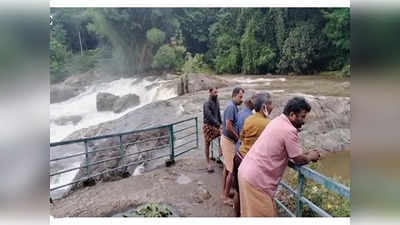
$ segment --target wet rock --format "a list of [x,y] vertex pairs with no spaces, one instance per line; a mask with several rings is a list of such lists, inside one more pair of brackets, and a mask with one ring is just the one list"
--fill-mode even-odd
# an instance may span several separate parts
[[119,97],[109,93],[101,92],[97,94],[96,99],[96,105],[97,111],[112,111],[113,109],[114,103]]
[[125,95],[117,99],[114,103],[112,107],[112,109],[115,113],[119,113],[131,107],[132,107],[136,106],[140,104],[140,100],[138,95],[134,94],[127,94],[129,95]]
[[191,195],[192,199],[197,203],[201,203],[211,198],[211,195],[208,190],[201,186],[199,186]]
[[180,82],[178,83],[177,92],[178,90],[178,95],[184,95],[182,94],[192,93],[203,90],[207,90],[212,87],[222,88],[223,87],[227,87],[228,85],[227,81],[221,79],[215,76],[200,74],[185,74],[180,77]]
[[79,95],[80,91],[79,88],[77,88],[69,86],[62,84],[59,84],[55,85],[51,85],[50,90],[50,103],[56,103],[64,101],[68,99],[76,96]]
[[72,123],[75,125],[82,119],[82,116],[76,115],[72,115],[74,116],[69,116],[61,117],[53,121],[56,123],[56,124],[61,126],[71,122]]

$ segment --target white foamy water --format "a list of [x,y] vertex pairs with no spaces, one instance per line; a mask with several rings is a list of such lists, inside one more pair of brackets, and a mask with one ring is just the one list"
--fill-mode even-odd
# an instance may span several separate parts
[[[154,101],[168,99],[177,96],[176,90],[173,89],[163,88],[163,83],[166,83],[158,80],[153,81],[149,81],[145,79],[138,81],[134,78],[123,78],[110,82],[90,87],[83,93],[66,101],[50,105],[50,141],[53,142],[60,141],[74,131],[104,122],[117,119],[133,110],[146,104],[148,104]],[[115,113],[110,111],[104,112],[97,112],[96,105],[96,97],[99,92],[105,92],[120,96],[131,94],[135,94],[139,96],[140,100],[140,105],[128,109],[120,113]],[[61,126],[55,123],[54,120],[66,116],[81,116],[82,118],[76,125],[71,122]]]
[[270,86],[270,82],[277,81],[285,82],[286,80],[286,78],[255,78],[257,79],[251,78],[236,78],[232,80],[234,80],[238,82],[249,84],[256,83],[266,82],[268,86],[269,84]]
[[[153,81],[142,79],[140,81],[135,78],[122,78],[109,83],[104,83],[94,86],[88,87],[85,92],[75,97],[69,99],[63,102],[55,103],[50,105],[50,142],[55,142],[60,141],[75,131],[95,125],[104,122],[117,119],[137,108],[155,101],[168,99],[177,96],[176,90],[172,88],[168,88],[163,85],[169,81],[161,81],[157,79]],[[141,102],[138,106],[130,108],[120,113],[108,112],[97,112],[96,103],[96,97],[99,92],[105,92],[120,96],[131,94],[135,94],[139,96]],[[74,170],[69,172],[51,177],[50,182],[50,188],[54,188],[72,182],[79,170]],[[71,162],[60,161],[54,162],[52,166],[57,167],[61,170],[77,167],[81,164],[81,158],[77,158]],[[82,116],[81,120],[75,124],[71,122],[64,125],[57,125],[54,120],[67,116]],[[51,197],[56,198],[61,197],[70,187],[69,185],[51,192]],[[64,152],[60,156],[68,155],[70,153]]]

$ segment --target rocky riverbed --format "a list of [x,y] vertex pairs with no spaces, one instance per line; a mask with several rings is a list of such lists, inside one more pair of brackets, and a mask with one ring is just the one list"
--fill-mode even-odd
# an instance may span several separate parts
[[[220,188],[220,169],[211,175],[206,173],[203,152],[203,143],[201,127],[203,117],[202,112],[202,104],[208,97],[208,86],[219,86],[219,98],[222,111],[229,100],[234,86],[241,86],[246,90],[245,98],[257,92],[267,91],[271,93],[275,107],[271,115],[272,119],[281,113],[287,100],[294,96],[304,96],[311,104],[312,110],[300,135],[300,142],[304,149],[318,148],[330,152],[341,151],[348,148],[351,141],[350,130],[350,82],[347,78],[342,80],[311,76],[298,77],[282,76],[260,76],[228,75],[216,77],[199,74],[193,74],[186,77],[170,75],[167,82],[170,88],[176,88],[181,95],[164,100],[154,101],[128,112],[117,119],[78,130],[69,135],[66,139],[74,139],[129,131],[137,129],[158,126],[194,117],[199,119],[200,148],[182,155],[182,160],[177,161],[176,165],[170,168],[165,168],[161,162],[159,169],[149,170],[145,168],[145,174],[111,182],[100,183],[94,186],[77,190],[66,197],[55,201],[51,208],[51,214],[58,217],[69,216],[106,216],[127,210],[130,206],[152,202],[165,203],[176,208],[181,216],[233,216],[233,212],[230,207],[223,206],[219,198]],[[211,198],[203,200],[192,196],[196,193],[207,193],[203,190],[198,190],[200,185],[210,193]],[[177,185],[182,189],[176,189],[176,182],[180,176],[180,181],[187,180],[191,182]],[[179,174],[186,169],[194,174]],[[170,182],[160,188],[165,179]],[[134,188],[129,190],[125,188],[126,184]],[[190,187],[186,190],[182,185]],[[167,171],[176,171],[171,174]]]

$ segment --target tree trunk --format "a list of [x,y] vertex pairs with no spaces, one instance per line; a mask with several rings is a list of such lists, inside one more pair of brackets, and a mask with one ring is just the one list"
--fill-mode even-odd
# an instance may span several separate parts
[[81,55],[82,57],[83,53],[82,44],[80,31],[78,31],[78,35],[80,44]]

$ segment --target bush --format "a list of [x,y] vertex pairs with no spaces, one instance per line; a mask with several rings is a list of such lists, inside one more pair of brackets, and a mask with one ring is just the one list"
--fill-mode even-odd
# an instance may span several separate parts
[[94,50],[89,50],[85,52],[83,52],[82,56],[80,53],[73,55],[72,56],[67,64],[68,72],[71,74],[84,73],[96,67],[102,55],[103,50],[99,48]]
[[342,71],[341,71],[344,76],[350,76],[351,72],[351,68],[350,64],[346,65],[342,68]]
[[232,46],[228,51],[228,53],[224,55],[217,55],[215,62],[215,67],[216,71],[218,74],[225,73],[236,73],[240,72],[240,51],[238,47],[236,46]]
[[278,65],[279,72],[287,73],[288,72],[295,72],[299,74],[303,74],[309,72],[311,64],[317,60],[317,57],[321,49],[321,45],[324,43],[321,40],[321,35],[317,33],[314,24],[304,23],[299,23],[296,27],[291,30],[288,36],[284,43],[281,54],[281,59]]
[[192,54],[189,52],[186,53],[185,62],[183,68],[183,72],[186,73],[200,72],[204,70],[205,68],[205,64],[203,60],[203,55],[201,54],[195,54],[193,57]]
[[183,41],[180,35],[176,36],[178,37],[172,37],[170,42],[172,43],[170,45],[166,44],[161,46],[158,50],[154,57],[153,56],[152,68],[157,69],[178,70],[182,70],[183,67],[185,62],[184,55],[186,51],[186,49],[183,44]]
[[[328,190],[321,185],[313,182],[312,180],[307,179],[305,180],[303,196],[308,199],[316,205],[335,217],[350,217],[351,209],[350,200],[347,199],[335,193]],[[284,189],[282,190],[278,196],[278,199],[282,201],[293,213],[296,209],[296,202],[295,198]],[[297,184],[297,172],[292,170],[288,168],[289,172],[285,174],[284,181],[290,186],[296,190]],[[320,215],[315,213],[308,207],[304,206],[302,214],[303,217],[315,217]],[[340,177],[333,177],[333,179],[340,183],[344,184],[345,186],[349,186],[349,181],[346,180]],[[314,163],[309,165],[310,168],[317,171],[321,168],[319,163]]]
[[175,50],[168,45],[166,44],[162,46],[161,46],[157,52],[153,59],[152,66],[152,68],[159,69],[171,69],[175,68],[176,62],[176,57]]
[[152,44],[157,45],[161,45],[164,41],[166,36],[165,33],[160,30],[156,28],[152,28],[146,32],[146,36],[147,40],[149,40]]
[[49,47],[50,53],[50,82],[53,83],[59,82],[65,79],[68,74],[68,72],[65,66],[66,61],[67,61],[70,56],[70,54],[67,50],[65,45],[60,42],[56,39],[52,37],[50,39],[50,49]]

